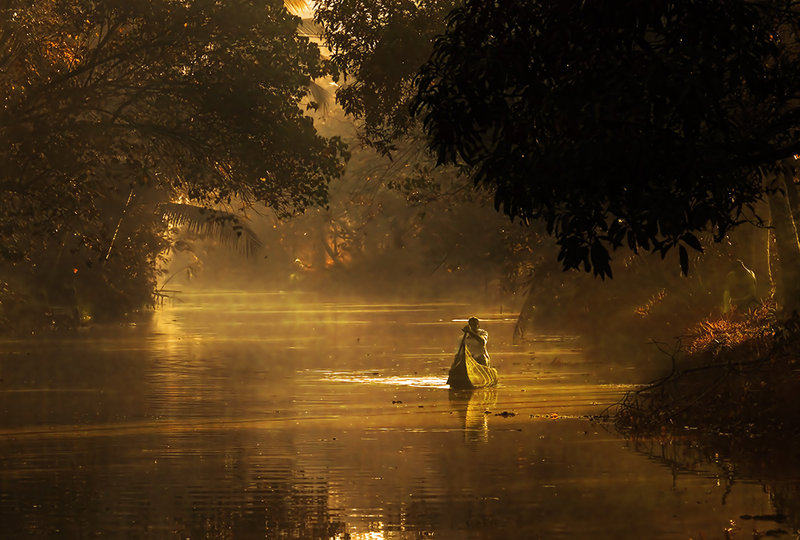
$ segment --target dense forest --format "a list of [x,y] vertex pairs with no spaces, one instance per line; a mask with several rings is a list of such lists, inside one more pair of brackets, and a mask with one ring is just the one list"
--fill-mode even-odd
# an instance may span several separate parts
[[659,339],[680,335],[705,320],[739,316],[763,302],[780,318],[800,309],[800,249],[795,222],[800,214],[797,174],[800,13],[793,1],[618,4],[608,2],[325,0],[312,4],[266,0],[31,3],[9,0],[0,9],[0,88],[2,103],[0,184],[4,198],[0,220],[0,319],[7,330],[24,332],[123,319],[155,307],[178,284],[189,278],[275,289],[296,288],[403,297],[441,295],[512,299],[508,309],[520,315],[514,339],[550,332],[581,334],[597,344],[627,333]]
[[207,217],[220,228],[240,226],[235,217],[240,208],[260,203],[282,216],[325,201],[328,182],[340,174],[347,151],[339,139],[321,137],[301,107],[311,80],[329,72],[316,47],[297,34],[298,20],[276,2],[22,2],[3,2],[0,24],[2,115],[2,215],[2,319],[18,325],[67,324],[82,320],[114,320],[154,304],[159,269],[173,244],[165,217],[195,207],[211,210]]

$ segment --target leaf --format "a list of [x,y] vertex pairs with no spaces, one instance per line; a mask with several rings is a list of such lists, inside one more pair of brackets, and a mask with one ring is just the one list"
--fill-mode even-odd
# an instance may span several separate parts
[[594,241],[591,246],[591,259],[594,270],[594,275],[602,278],[603,280],[607,275],[610,279],[613,277],[610,265],[610,256],[606,247],[599,241]]
[[686,233],[682,236],[681,240],[688,245],[697,251],[703,253],[703,248],[700,242],[694,234],[690,233]]
[[684,276],[688,274],[688,253],[683,245],[679,245],[679,256],[680,262],[681,272]]

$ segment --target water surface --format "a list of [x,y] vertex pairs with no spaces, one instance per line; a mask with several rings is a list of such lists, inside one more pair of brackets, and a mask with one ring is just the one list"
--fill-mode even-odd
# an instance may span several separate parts
[[[460,303],[384,304],[321,301],[306,294],[220,292],[182,295],[146,324],[87,330],[71,338],[42,337],[3,343],[0,355],[0,521],[3,538],[46,537],[184,538],[489,539],[522,538],[644,538],[667,539],[751,537],[753,529],[777,531],[781,525],[768,519],[744,520],[740,517],[775,515],[771,493],[755,480],[737,477],[728,465],[674,459],[682,449],[670,444],[629,442],[588,418],[616,401],[637,379],[629,365],[597,366],[586,360],[570,338],[548,335],[520,348],[509,344],[514,319],[498,309],[485,312]],[[502,381],[497,388],[472,392],[453,392],[443,384],[464,320],[474,313],[490,333],[489,349]]]

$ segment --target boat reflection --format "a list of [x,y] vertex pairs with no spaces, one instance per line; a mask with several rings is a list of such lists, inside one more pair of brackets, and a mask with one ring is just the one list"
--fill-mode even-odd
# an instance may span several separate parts
[[488,418],[497,401],[497,388],[480,388],[478,389],[449,389],[449,402],[452,410],[458,414],[463,424],[465,442],[488,442],[489,427]]

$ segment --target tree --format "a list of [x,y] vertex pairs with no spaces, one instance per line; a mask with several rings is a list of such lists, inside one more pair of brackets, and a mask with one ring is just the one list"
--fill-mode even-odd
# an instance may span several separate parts
[[777,297],[788,312],[800,312],[800,245],[798,241],[797,231],[788,198],[785,194],[789,188],[788,181],[792,181],[795,172],[787,164],[778,174],[773,176],[772,180],[775,184],[774,189],[770,190],[768,197],[772,227],[775,235],[780,271],[776,286]]
[[[0,256],[6,263],[0,270],[0,281],[18,297],[36,298],[44,288],[44,305],[51,304],[54,293],[68,304],[77,290],[74,281],[84,279],[120,292],[115,312],[125,312],[153,296],[156,259],[164,247],[165,226],[155,210],[158,203],[174,200],[212,206],[233,201],[246,206],[261,202],[284,216],[326,201],[328,182],[340,174],[347,151],[340,139],[320,137],[300,106],[312,79],[329,72],[316,46],[296,33],[299,18],[290,15],[277,0],[232,0],[227,2],[151,0],[78,0],[70,2],[8,0],[0,11],[0,191],[5,201],[0,212]],[[7,303],[1,315],[10,316]]]
[[633,2],[538,0],[491,2],[468,0],[449,15],[447,30],[436,42],[432,56],[419,73],[413,111],[423,119],[430,146],[440,162],[466,165],[475,184],[493,190],[496,207],[512,218],[543,220],[559,246],[559,257],[565,268],[582,267],[600,276],[611,275],[610,252],[621,247],[665,254],[677,246],[683,271],[689,266],[687,247],[702,250],[697,231],[712,230],[717,241],[752,213],[754,206],[774,185],[761,183],[763,170],[774,178],[783,160],[800,152],[800,50],[798,39],[800,15],[796,1],[730,2],[720,0]]
[[506,218],[492,211],[490,198],[483,193],[476,193],[447,170],[434,167],[419,144],[401,141],[390,159],[367,147],[355,149],[342,178],[331,186],[329,204],[324,208],[309,209],[304,215],[277,224],[287,259],[298,264],[297,276],[303,275],[303,288],[323,284],[326,290],[352,290],[359,293],[369,291],[381,294],[402,292],[404,298],[455,292],[465,284],[485,292],[520,280],[506,275],[516,269],[517,258],[513,256],[511,245],[527,239],[532,231],[519,227],[509,227]]
[[458,2],[451,0],[322,0],[316,3],[314,19],[322,28],[321,36],[331,53],[331,60],[338,70],[336,80],[341,82],[336,97],[345,112],[360,121],[360,135],[363,141],[384,153],[392,153],[398,139],[406,136],[416,123],[409,113],[409,104],[414,94],[414,79],[419,69],[432,52],[434,38],[444,29],[444,17]]

